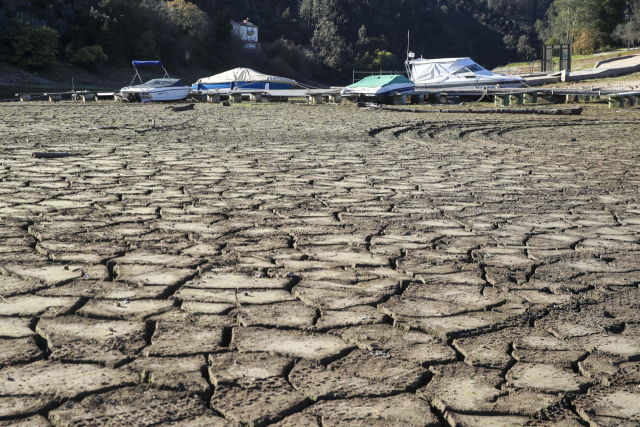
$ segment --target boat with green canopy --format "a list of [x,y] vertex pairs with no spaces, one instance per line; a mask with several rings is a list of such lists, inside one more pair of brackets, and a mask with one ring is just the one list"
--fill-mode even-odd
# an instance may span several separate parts
[[413,92],[415,88],[415,83],[402,75],[375,75],[364,78],[358,82],[344,88],[341,92],[342,96],[356,95],[360,95],[376,97],[390,96],[396,93]]

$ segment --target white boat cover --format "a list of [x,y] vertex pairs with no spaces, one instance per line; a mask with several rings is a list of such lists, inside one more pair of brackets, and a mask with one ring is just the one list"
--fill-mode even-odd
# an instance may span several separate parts
[[237,68],[213,76],[200,79],[195,83],[200,84],[217,84],[233,82],[255,82],[278,83],[295,85],[296,81],[287,78],[275,76],[267,75],[248,68]]
[[446,58],[442,59],[417,59],[409,61],[411,74],[411,78],[417,85],[426,84],[437,82],[446,82],[450,80],[459,81],[463,74],[467,74],[471,73],[482,76],[490,77],[497,76],[490,71],[483,68],[469,58]]

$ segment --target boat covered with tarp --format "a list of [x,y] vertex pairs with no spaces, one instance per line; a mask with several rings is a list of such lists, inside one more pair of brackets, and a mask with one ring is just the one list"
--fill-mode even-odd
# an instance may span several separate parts
[[[136,73],[130,85],[121,89],[120,93],[123,99],[140,102],[159,101],[175,101],[185,99],[191,92],[191,87],[187,86],[179,79],[170,78],[161,61],[132,61]],[[161,67],[164,71],[164,77],[153,79],[143,83],[137,68],[140,66],[152,66]],[[132,85],[138,77],[140,84]]]
[[402,75],[374,75],[364,78],[358,82],[344,88],[341,92],[342,96],[358,95],[378,97],[394,95],[396,93],[413,92],[416,84]]
[[523,86],[524,79],[518,76],[498,74],[484,68],[469,58],[418,59],[409,59],[406,64],[408,75],[419,89],[481,89],[485,87],[490,88],[519,88]]
[[284,90],[289,89],[298,83],[296,81],[288,78],[264,74],[248,68],[236,68],[231,70],[209,77],[199,79],[192,87],[193,91],[224,90]]

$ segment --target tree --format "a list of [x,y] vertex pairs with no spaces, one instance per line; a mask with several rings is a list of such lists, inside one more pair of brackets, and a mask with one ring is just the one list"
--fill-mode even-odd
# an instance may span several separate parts
[[541,39],[545,40],[554,35],[562,43],[574,43],[576,53],[591,53],[606,45],[609,37],[621,20],[625,0],[555,0],[546,13],[545,23],[536,23],[536,29]]
[[311,41],[312,46],[318,50],[320,57],[326,65],[337,70],[341,63],[343,55],[344,55],[347,49],[346,43],[343,37],[339,35],[337,27],[333,21],[325,18],[318,23]]
[[216,14],[214,21],[215,25],[215,39],[217,43],[222,44],[228,44],[231,39],[231,32],[233,27],[231,21],[231,11],[228,9],[224,9]]
[[628,19],[627,21],[617,26],[613,33],[613,37],[626,43],[627,47],[633,46],[635,49],[635,42],[640,39],[640,0],[630,0],[627,5],[627,10],[624,12]]
[[512,34],[507,34],[503,39],[504,45],[505,43],[506,48],[511,50],[516,49],[516,37]]
[[519,38],[517,46],[517,50],[519,57],[523,60],[530,61],[534,59],[536,55],[535,50],[531,45],[529,37],[527,35],[523,35]]
[[584,28],[597,25],[599,8],[601,0],[555,0],[546,12],[546,18],[544,24],[539,27],[538,31],[542,40],[555,36],[562,43],[570,43],[574,41],[578,33]]
[[97,45],[93,46],[87,46],[80,49],[76,51],[71,50],[67,56],[71,62],[75,64],[86,65],[94,65],[98,63],[105,62],[109,59],[104,52],[101,46]]
[[363,26],[358,30],[358,39],[357,44],[360,45],[368,45],[371,40],[367,35],[367,31],[365,25],[361,25]]
[[208,24],[208,16],[194,4],[187,2],[184,0],[175,0],[167,3],[169,9],[172,22],[178,27],[187,32],[189,36],[199,41],[203,41],[206,37]]
[[597,28],[592,27],[590,28],[585,28],[581,29],[575,33],[575,38],[573,44],[573,49],[576,54],[589,54],[597,51],[601,48],[605,46],[607,38],[607,34],[598,30]]
[[317,3],[312,0],[300,0],[299,7],[299,15],[306,23],[308,28],[311,28],[312,23],[317,15],[317,10],[313,6]]
[[624,14],[625,4],[628,0],[601,0],[601,4],[599,8],[599,12],[598,30],[606,34],[607,36],[612,34],[615,30],[615,29],[621,21]]
[[152,60],[157,60],[161,58],[160,54],[158,51],[157,46],[154,35],[152,31],[148,31],[143,33],[136,38],[134,42],[133,48],[136,54],[141,58]]
[[640,23],[636,20],[631,20],[623,24],[618,25],[614,31],[613,37],[622,41],[629,47],[631,46],[635,48],[635,42],[640,39]]
[[45,26],[36,28],[32,27],[28,24],[25,24],[21,31],[11,43],[14,51],[12,61],[20,67],[27,68],[40,68],[49,65],[57,65],[56,59],[58,48],[59,35],[57,31]]

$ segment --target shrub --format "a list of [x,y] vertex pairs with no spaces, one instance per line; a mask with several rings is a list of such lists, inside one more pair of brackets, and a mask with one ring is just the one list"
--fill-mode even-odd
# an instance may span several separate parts
[[74,64],[87,65],[91,65],[107,61],[108,59],[101,46],[97,45],[92,46],[87,46],[80,49],[76,51],[71,51],[68,55],[69,60]]
[[25,25],[14,38],[11,42],[14,52],[11,61],[20,67],[25,68],[40,68],[49,65],[57,65],[56,57],[58,49],[59,36],[58,32],[46,26],[34,28],[27,24]]
[[167,3],[170,11],[171,19],[177,26],[188,32],[189,36],[193,37],[199,41],[205,40],[209,23],[208,15],[197,7],[195,4],[187,2],[184,0],[175,0]]
[[603,45],[604,47],[607,38],[605,33],[601,32],[594,28],[584,29],[577,32],[576,38],[573,44],[574,52],[577,54],[591,54],[597,52]]
[[367,51],[361,58],[359,54],[355,60],[355,65],[364,70],[379,70],[387,68],[392,61],[393,57],[392,53],[385,50],[380,50],[376,49],[372,55]]
[[546,43],[547,45],[551,45],[560,44],[560,42],[556,35],[553,35]]

